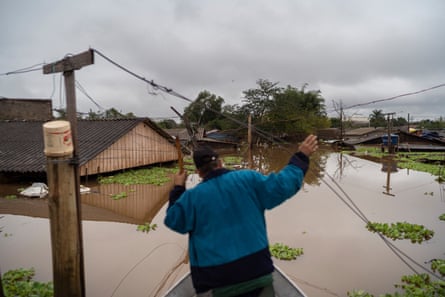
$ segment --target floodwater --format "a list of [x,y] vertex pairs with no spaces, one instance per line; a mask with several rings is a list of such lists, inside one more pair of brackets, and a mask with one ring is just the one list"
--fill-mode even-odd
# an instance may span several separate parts
[[[445,257],[445,223],[437,218],[445,212],[444,185],[435,181],[435,177],[425,173],[398,169],[392,164],[383,164],[327,151],[315,156],[302,190],[294,197],[278,207],[266,213],[270,243],[280,242],[292,247],[304,248],[304,255],[293,261],[274,260],[276,264],[310,296],[347,296],[347,292],[356,289],[363,289],[375,295],[395,292],[394,284],[399,283],[402,275],[425,272],[419,265],[430,268],[426,262],[432,259]],[[167,229],[162,223],[170,184],[162,186],[131,186],[132,188],[111,188],[116,186],[99,186],[90,181],[93,194],[82,195],[83,235],[86,288],[86,296],[158,296],[179,277],[187,272],[188,266],[183,261],[187,246],[186,236],[177,234]],[[52,279],[51,241],[46,209],[46,199],[0,199],[0,268],[3,273],[10,269],[34,267],[36,271],[36,280],[46,282]],[[435,231],[434,238],[421,244],[413,244],[407,241],[389,241],[405,255],[400,256],[411,265],[406,265],[385,243],[380,237],[366,229],[363,215],[368,221],[388,223],[402,221],[419,224]],[[274,150],[254,159],[257,166],[266,170],[276,170],[286,163],[289,155],[287,151]],[[157,229],[148,233],[136,231],[137,225],[144,222],[157,223]],[[110,199],[110,193],[117,193],[125,190],[130,193],[127,198],[116,200]],[[0,197],[7,195],[11,188],[1,184]]]

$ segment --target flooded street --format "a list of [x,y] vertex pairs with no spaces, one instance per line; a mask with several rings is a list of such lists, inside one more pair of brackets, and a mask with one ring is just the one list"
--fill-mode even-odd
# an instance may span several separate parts
[[[347,296],[347,292],[356,289],[363,289],[375,295],[395,292],[394,284],[399,283],[402,275],[414,273],[385,243],[378,235],[368,231],[363,217],[372,222],[406,222],[423,225],[435,232],[433,239],[421,244],[413,244],[408,241],[389,241],[411,259],[429,269],[427,262],[433,258],[445,258],[445,223],[438,218],[445,210],[444,185],[439,184],[431,174],[400,169],[393,172],[394,166],[377,163],[337,153],[323,152],[315,157],[303,189],[294,197],[278,207],[266,213],[270,244],[279,243],[304,249],[304,255],[293,261],[274,260],[276,264],[310,296]],[[86,296],[157,296],[188,270],[188,264],[182,264],[187,247],[186,237],[169,230],[162,224],[171,183],[161,186],[145,186],[99,185],[89,183],[93,193],[82,195],[83,236],[86,286]],[[2,273],[11,269],[35,267],[37,281],[47,282],[52,279],[51,241],[46,199],[22,199],[8,200],[0,198],[0,267]],[[274,151],[260,167],[275,171],[287,162],[289,153]],[[146,233],[136,231],[137,225],[146,222],[157,224],[157,230]],[[124,191],[128,192],[128,197],[118,200],[110,199],[111,195]],[[17,190],[1,186],[0,197],[12,194]],[[402,256],[418,272],[423,274],[422,268]]]

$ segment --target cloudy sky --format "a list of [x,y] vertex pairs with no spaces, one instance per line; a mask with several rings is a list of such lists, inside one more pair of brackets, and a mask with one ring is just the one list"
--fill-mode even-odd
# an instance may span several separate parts
[[[41,70],[17,74],[7,74],[13,71],[26,68],[38,70],[42,63],[49,63],[62,59],[69,54],[77,54],[93,48],[137,74],[160,85],[168,87],[193,101],[201,91],[206,90],[225,99],[225,104],[242,104],[243,91],[257,87],[257,79],[267,79],[284,87],[290,85],[300,88],[307,84],[306,90],[320,90],[330,115],[335,115],[335,106],[354,107],[345,110],[346,114],[367,117],[374,109],[381,109],[384,113],[395,112],[396,116],[414,119],[437,119],[445,114],[445,1],[384,0],[226,0],[222,1],[202,0],[81,0],[75,1],[57,0],[0,0],[0,96],[10,98],[27,98],[52,99],[54,108],[64,107],[66,102],[61,83],[61,74],[43,75]],[[181,112],[189,102],[154,89],[126,73],[96,54],[94,64],[76,71],[78,111],[86,112],[113,107],[124,113],[130,112],[155,119],[175,117],[172,106]],[[429,89],[414,95],[399,97],[392,100],[379,100]],[[377,101],[366,105],[355,105]]]

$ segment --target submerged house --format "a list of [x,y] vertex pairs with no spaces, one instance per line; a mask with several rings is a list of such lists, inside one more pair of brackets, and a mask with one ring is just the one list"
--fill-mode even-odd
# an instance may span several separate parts
[[[239,145],[239,140],[234,137],[218,131],[207,131],[203,128],[198,128],[194,136],[197,143],[197,145],[203,145],[211,147],[214,149],[220,150],[223,149],[232,150],[236,149]],[[179,138],[179,139],[183,146],[187,147],[187,146],[191,145],[192,141],[190,136],[186,128],[178,128],[176,129],[166,129],[165,131],[174,138]]]
[[[173,138],[148,118],[137,118],[133,119],[93,120],[78,120],[79,171],[81,176],[103,174],[121,170],[174,161],[178,160],[178,156]],[[43,128],[44,121],[0,121],[0,174],[17,173],[21,174],[46,172],[46,156],[44,155]]]

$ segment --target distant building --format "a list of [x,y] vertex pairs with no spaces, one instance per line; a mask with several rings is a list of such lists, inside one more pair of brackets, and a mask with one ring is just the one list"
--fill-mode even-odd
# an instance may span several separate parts
[[24,99],[0,98],[0,120],[37,120],[42,121],[50,120],[53,118],[52,113],[52,101],[49,99]]

